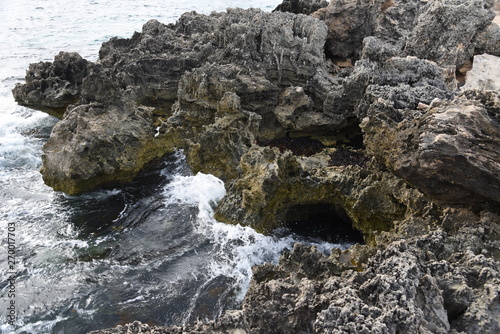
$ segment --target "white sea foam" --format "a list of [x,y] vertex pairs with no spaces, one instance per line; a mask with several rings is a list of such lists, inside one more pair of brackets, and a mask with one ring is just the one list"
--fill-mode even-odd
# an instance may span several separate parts
[[[193,176],[175,176],[173,181],[167,185],[165,192],[166,203],[181,203],[194,206],[199,210],[195,226],[198,232],[204,234],[214,246],[214,255],[209,264],[209,275],[213,278],[220,276],[230,277],[236,282],[235,286],[239,287],[237,295],[237,300],[242,301],[250,282],[253,266],[268,262],[276,264],[284,249],[292,248],[297,239],[290,235],[279,238],[263,235],[248,226],[222,224],[214,219],[214,208],[226,193],[223,181],[210,174],[197,173]],[[302,241],[315,246],[324,254],[328,255],[333,248],[344,249],[350,245],[334,244],[323,241]]]
[[11,326],[6,325],[2,325],[0,328],[2,331],[2,333],[21,333],[34,334],[51,333],[55,325],[63,320],[68,319],[58,316],[54,320],[42,321],[34,322],[36,323],[25,324],[21,321],[18,325],[16,331],[14,332],[11,331]]
[[209,218],[213,213],[213,206],[225,196],[226,192],[223,181],[212,175],[199,172],[193,176],[188,176],[176,175],[172,181],[168,185],[166,190],[168,199],[189,205],[195,205],[199,208],[200,212],[199,214],[201,219]]
[[[282,0],[200,0],[195,3],[178,0],[125,1],[121,0],[46,1],[30,0],[2,1],[0,12],[2,33],[0,39],[0,122],[0,231],[6,231],[7,223],[16,223],[17,269],[19,276],[18,289],[23,293],[17,298],[19,322],[15,333],[52,333],[57,324],[72,322],[66,315],[57,314],[61,309],[81,299],[82,304],[70,318],[81,316],[75,322],[80,323],[86,319],[93,324],[92,315],[100,306],[97,299],[108,291],[90,291],[94,285],[86,283],[86,279],[100,279],[99,284],[107,283],[110,287],[119,286],[118,290],[130,289],[140,294],[116,301],[147,301],[152,296],[143,282],[131,274],[126,279],[129,285],[120,284],[124,273],[151,272],[168,260],[156,259],[145,261],[134,267],[107,259],[92,259],[88,262],[79,261],[78,256],[91,246],[113,244],[115,235],[104,234],[91,241],[80,239],[78,228],[72,222],[71,202],[88,199],[103,200],[112,196],[120,196],[121,190],[91,193],[80,198],[69,198],[56,193],[43,183],[39,170],[41,163],[42,146],[55,119],[41,112],[18,106],[14,100],[11,91],[15,84],[24,80],[24,74],[30,63],[52,60],[60,51],[77,52],[86,59],[96,61],[101,44],[114,36],[129,38],[152,18],[164,23],[174,23],[182,13],[193,10],[205,14],[215,11],[222,11],[229,7],[259,7],[270,11]],[[231,277],[242,284],[244,290],[249,281],[252,265],[267,261],[276,261],[280,251],[291,242],[265,237],[246,227],[225,225],[213,220],[213,206],[225,193],[222,182],[209,175],[200,175],[181,178],[189,173],[182,163],[183,153],[178,151],[179,167],[172,172],[177,175],[171,188],[176,202],[199,208],[195,229],[214,245],[209,264],[210,275]],[[174,292],[182,278],[187,276],[189,268],[180,268],[177,273],[166,272],[163,284],[170,284]],[[131,226],[130,231],[123,230],[124,238],[134,239],[136,231]],[[0,263],[5,264],[5,242],[0,244]],[[9,326],[0,325],[0,333],[13,333]],[[148,240],[147,235],[136,238],[145,244]],[[5,279],[6,271],[4,267],[0,271],[0,279]],[[205,263],[204,254],[199,254],[199,263]],[[189,251],[182,247],[175,256]],[[5,310],[2,306],[0,319],[4,320]],[[6,296],[1,292],[0,307]],[[203,278],[199,272],[192,272],[199,279]],[[127,213],[125,208],[118,219]]]
[[223,181],[210,174],[197,173],[193,176],[176,176],[172,182],[166,187],[166,203],[179,202],[184,204],[196,206],[199,210],[195,227],[199,233],[204,234],[214,246],[214,255],[209,265],[210,272],[209,276],[214,277],[221,276],[230,277],[236,281],[236,286],[240,287],[237,298],[241,301],[249,285],[253,266],[267,262],[276,263],[283,249],[291,247],[294,241],[291,237],[278,239],[258,233],[253,229],[247,226],[223,224],[214,219],[214,207],[226,194]]

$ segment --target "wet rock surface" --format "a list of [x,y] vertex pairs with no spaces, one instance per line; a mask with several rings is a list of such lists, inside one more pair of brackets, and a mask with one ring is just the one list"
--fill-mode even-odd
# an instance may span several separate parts
[[147,164],[176,149],[183,149],[191,169],[213,174],[225,181],[227,193],[214,212],[221,222],[246,225],[269,234],[283,227],[309,233],[303,225],[315,225],[324,235],[348,233],[362,235],[363,243],[325,256],[315,249],[298,244],[283,255],[278,265],[267,264],[255,268],[251,286],[240,310],[228,311],[217,320],[164,328],[135,323],[93,333],[499,333],[500,329],[499,262],[500,126],[500,96],[494,79],[484,81],[479,63],[494,64],[499,53],[498,26],[493,22],[495,1],[421,0],[332,1],[324,8],[322,1],[286,1],[275,13],[235,9],[206,16],[187,12],[175,24],[165,25],[153,20],[145,24],[142,31],[127,39],[112,39],[103,45],[95,65],[74,54],[60,53],[53,62],[30,65],[25,82],[13,90],[17,102],[61,117],[44,149],[42,173],[47,184],[70,195],[132,179]]

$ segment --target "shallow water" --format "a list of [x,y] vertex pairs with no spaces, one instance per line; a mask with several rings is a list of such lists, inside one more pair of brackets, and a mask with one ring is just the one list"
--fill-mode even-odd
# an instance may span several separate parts
[[[233,6],[272,9],[282,1],[272,0],[242,1],[206,1],[188,2],[177,0],[162,1],[92,0],[80,1],[44,0],[18,0],[0,3],[0,28],[0,151],[0,320],[2,333],[85,333],[90,330],[109,327],[135,320],[161,325],[178,324],[197,319],[212,319],[228,308],[238,307],[248,286],[253,265],[265,262],[276,262],[282,250],[292,245],[295,240],[292,236],[266,237],[249,228],[221,224],[213,219],[213,207],[225,194],[224,183],[210,175],[191,173],[181,152],[166,157],[161,164],[143,173],[137,180],[118,189],[90,193],[80,196],[67,196],[44,185],[39,170],[41,163],[41,147],[48,138],[56,120],[46,114],[18,106],[12,98],[11,91],[15,84],[22,81],[28,64],[32,62],[49,61],[61,50],[78,52],[85,58],[95,61],[101,43],[113,36],[129,37],[152,17],[166,23],[173,22],[184,12],[194,10],[206,14]],[[15,326],[8,326],[9,305],[15,301]],[[9,244],[13,240],[16,263],[11,269],[8,257]],[[11,276],[15,279],[15,297],[9,297],[11,286],[8,280]],[[8,239],[9,227],[13,234],[12,240]]]

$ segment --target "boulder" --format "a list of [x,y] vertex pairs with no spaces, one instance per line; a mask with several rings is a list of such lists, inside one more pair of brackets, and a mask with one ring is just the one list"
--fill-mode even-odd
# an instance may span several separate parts
[[93,64],[84,59],[77,53],[60,52],[54,59],[54,62],[42,62],[31,64],[26,73],[26,84],[17,84],[13,91],[14,99],[21,105],[44,111],[56,117],[61,118],[67,106],[78,101],[80,97],[83,80],[91,71]]
[[275,11],[290,12],[297,14],[304,14],[308,15],[320,9],[328,6],[328,1],[324,0],[284,0],[281,4],[276,7]]
[[476,100],[469,100],[463,97],[450,101],[434,101],[431,106],[421,111],[407,111],[407,117],[399,121],[387,117],[388,111],[393,108],[382,101],[372,104],[368,113],[361,126],[365,134],[365,141],[368,151],[382,161],[390,169],[421,190],[431,198],[450,205],[472,206],[487,203],[497,206],[500,201],[500,179],[500,165],[498,161],[500,154],[500,129],[498,120],[498,91],[483,98],[486,104]]
[[45,183],[51,185],[55,190],[73,194],[94,190],[98,185],[107,184],[115,185],[130,179],[130,175],[135,175],[150,162],[164,155],[169,143],[165,141],[163,137],[155,137],[155,129],[152,123],[153,116],[151,108],[139,107],[132,104],[116,105],[112,106],[95,103],[84,105],[79,105],[67,111],[63,120],[57,123],[54,127],[48,142],[44,145],[42,159],[42,173]]
[[467,72],[465,85],[461,88],[464,90],[472,89],[485,90],[500,90],[500,57],[486,54],[474,56],[473,65],[472,69]]

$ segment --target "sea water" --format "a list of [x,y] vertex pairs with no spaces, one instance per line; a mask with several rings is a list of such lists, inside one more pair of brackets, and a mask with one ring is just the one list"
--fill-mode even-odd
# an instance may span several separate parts
[[224,183],[212,175],[192,174],[181,151],[169,156],[158,166],[141,174],[137,180],[113,190],[91,192],[80,196],[70,196],[54,191],[43,183],[40,173],[42,146],[47,140],[56,119],[41,112],[19,106],[14,102],[11,91],[15,84],[24,80],[24,74],[30,62],[51,61],[59,51],[77,52],[88,60],[96,61],[100,44],[113,36],[130,37],[152,18],[164,23],[173,23],[182,13],[194,10],[206,14],[232,7],[258,7],[270,12],[281,0],[202,0],[194,1],[172,0],[24,0],[0,1],[0,179],[0,333],[81,333],[138,320],[152,324],[165,325],[180,324],[199,319],[213,319],[229,308],[238,308],[251,280],[251,266],[267,262],[276,263],[282,251],[291,247],[296,239],[291,236],[277,238],[262,235],[247,227],[227,225],[217,222],[213,217],[213,208],[225,193]]

